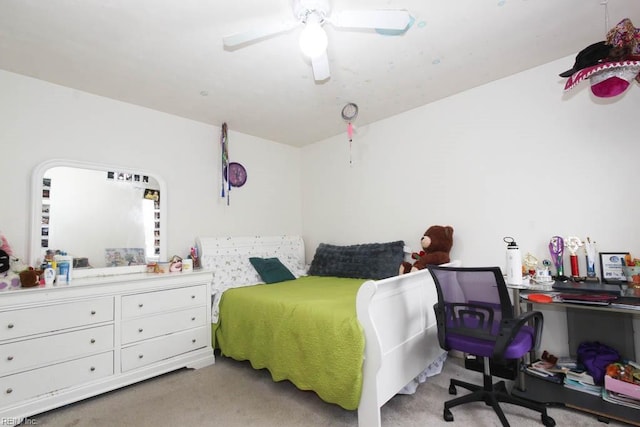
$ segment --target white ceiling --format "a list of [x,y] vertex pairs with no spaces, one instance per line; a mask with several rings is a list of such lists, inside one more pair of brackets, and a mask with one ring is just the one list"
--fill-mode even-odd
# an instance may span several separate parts
[[[333,9],[407,9],[416,20],[403,36],[382,35],[374,31],[339,31],[327,24],[331,78],[324,83],[315,83],[311,68],[297,47],[300,28],[232,51],[223,49],[222,36],[272,22],[292,19],[291,0],[0,0],[0,68],[65,86],[219,126],[226,121],[230,130],[300,147],[345,132],[346,126],[339,113],[346,102],[356,102],[361,109],[354,126],[364,125],[535,66],[574,54],[591,43],[604,39],[606,30],[626,16],[640,24],[640,0],[335,0],[331,0]],[[573,66],[571,61],[559,73]],[[560,76],[558,90],[564,88]]]

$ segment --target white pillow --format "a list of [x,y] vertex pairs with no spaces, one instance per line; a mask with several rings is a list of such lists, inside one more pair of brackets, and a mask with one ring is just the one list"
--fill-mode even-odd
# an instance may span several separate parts
[[307,274],[304,263],[299,257],[293,254],[282,254],[280,255],[275,255],[287,268],[297,278],[304,276]]
[[243,285],[264,283],[255,269],[251,264],[248,256],[238,255],[223,255],[209,258],[203,267],[213,270],[213,288],[228,287]]

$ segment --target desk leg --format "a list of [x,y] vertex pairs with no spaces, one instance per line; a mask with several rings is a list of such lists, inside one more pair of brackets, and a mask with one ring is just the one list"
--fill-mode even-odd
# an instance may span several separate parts
[[[513,288],[513,298],[514,316],[517,317],[521,314],[521,310],[520,291],[518,288]],[[517,377],[515,383],[515,387],[522,392],[526,391],[525,377],[525,373],[521,366],[518,366],[518,370]],[[528,353],[524,356],[524,360],[520,362],[525,364],[526,367],[530,362],[530,354]]]

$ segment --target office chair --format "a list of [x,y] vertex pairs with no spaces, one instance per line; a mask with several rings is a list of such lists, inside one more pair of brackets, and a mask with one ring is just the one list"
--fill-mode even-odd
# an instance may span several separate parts
[[454,421],[450,408],[469,402],[483,401],[494,409],[504,427],[509,427],[509,424],[498,402],[503,402],[522,406],[541,413],[541,421],[547,427],[555,426],[555,420],[548,416],[546,406],[511,395],[507,389],[504,381],[493,382],[491,371],[491,361],[503,362],[507,360],[520,359],[531,350],[538,348],[541,337],[543,322],[542,313],[535,311],[525,313],[514,319],[513,308],[505,282],[499,267],[450,267],[428,266],[437,288],[438,302],[434,305],[439,343],[444,350],[455,350],[483,358],[483,386],[451,379],[448,393],[457,395],[456,385],[472,392],[445,402],[443,415],[444,421]]

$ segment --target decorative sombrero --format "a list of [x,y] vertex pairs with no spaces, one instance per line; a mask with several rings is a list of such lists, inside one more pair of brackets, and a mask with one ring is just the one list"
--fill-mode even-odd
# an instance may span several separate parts
[[591,89],[594,95],[600,97],[611,97],[616,96],[624,92],[629,86],[632,80],[635,79],[640,83],[640,61],[618,61],[614,62],[606,62],[582,69],[572,75],[567,79],[564,90],[567,91],[575,87],[577,84],[586,79],[591,79]]
[[582,50],[577,56],[573,68],[560,74],[563,77],[568,77],[564,90],[570,90],[583,80],[588,78],[591,82],[591,90],[594,95],[600,97],[613,97],[623,93],[634,79],[640,83],[640,30],[635,28],[630,19],[624,18],[606,34],[606,41],[595,43]]

